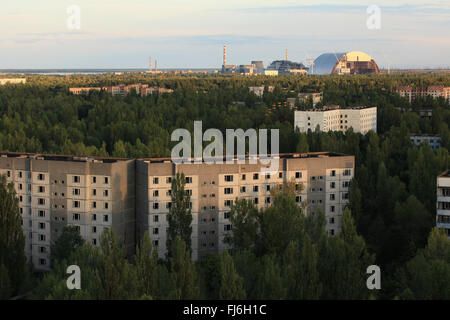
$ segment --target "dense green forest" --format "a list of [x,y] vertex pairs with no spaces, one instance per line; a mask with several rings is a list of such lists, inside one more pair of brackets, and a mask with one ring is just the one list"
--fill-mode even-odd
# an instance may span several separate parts
[[[181,236],[171,238],[171,256],[165,261],[157,261],[147,237],[138,249],[136,257],[130,261],[125,260],[123,249],[112,232],[104,234],[100,252],[67,231],[66,255],[54,258],[55,269],[45,276],[19,283],[0,277],[12,289],[2,297],[22,292],[33,282],[36,288],[29,296],[35,298],[112,298],[175,299],[194,298],[225,299],[243,298],[258,299],[450,299],[450,241],[445,234],[435,228],[436,194],[436,176],[450,167],[450,105],[442,99],[418,99],[411,104],[391,90],[398,85],[422,86],[437,85],[450,86],[450,75],[414,74],[351,76],[266,77],[182,76],[152,76],[141,74],[126,74],[119,76],[106,75],[86,76],[27,76],[27,85],[0,86],[0,150],[9,151],[124,157],[151,157],[170,156],[170,133],[177,128],[193,129],[194,120],[203,120],[203,130],[216,127],[224,132],[226,128],[278,128],[280,132],[280,152],[332,151],[354,155],[356,162],[355,177],[351,183],[350,204],[344,215],[342,233],[335,237],[326,237],[323,214],[319,212],[306,217],[301,214],[289,192],[279,192],[270,209],[259,213],[251,204],[240,202],[233,208],[233,251],[207,257],[195,263],[189,261],[189,250]],[[344,106],[378,106],[378,133],[371,132],[364,136],[353,132],[309,132],[304,134],[294,130],[294,112],[283,103],[299,91],[324,91],[324,104],[338,104]],[[75,96],[69,93],[68,87],[97,86],[138,82],[174,89],[174,93],[142,97],[132,94],[125,97],[111,96],[105,92],[92,92],[86,95]],[[84,279],[82,291],[69,292],[65,287],[67,261],[75,261],[89,273]],[[443,144],[435,153],[427,144],[416,148],[410,141],[410,133],[440,134]],[[382,272],[382,290],[370,291],[366,289],[366,267],[371,264],[380,265]],[[273,85],[276,89],[259,98],[247,91],[250,85]],[[9,264],[4,244],[0,242],[0,268],[8,270]],[[417,111],[423,108],[434,109],[431,119],[420,117]],[[298,103],[297,108],[309,108],[308,103]]]

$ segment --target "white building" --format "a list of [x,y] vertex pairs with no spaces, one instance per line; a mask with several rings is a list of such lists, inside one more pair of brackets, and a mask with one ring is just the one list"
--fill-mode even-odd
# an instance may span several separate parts
[[319,110],[295,111],[294,126],[299,128],[301,132],[314,131],[318,125],[322,132],[335,131],[347,131],[351,126],[354,132],[358,132],[365,134],[371,130],[376,132],[377,128],[377,107],[355,107],[342,109],[338,106],[327,106]]
[[11,84],[25,84],[26,82],[26,78],[0,78],[0,85]]
[[436,222],[436,226],[440,228],[444,228],[450,238],[450,171],[448,170],[440,175],[437,179],[437,203]]

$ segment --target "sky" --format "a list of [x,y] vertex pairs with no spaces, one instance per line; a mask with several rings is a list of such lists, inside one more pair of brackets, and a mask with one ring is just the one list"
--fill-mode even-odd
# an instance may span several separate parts
[[[263,60],[266,66],[273,60],[284,59],[287,48],[290,60],[305,63],[307,58],[317,58],[321,53],[332,52],[362,51],[372,56],[380,67],[403,68],[450,68],[450,0],[373,0],[369,3],[362,0],[323,1],[265,0],[158,0],[17,0],[3,1],[0,13],[0,69],[75,68],[148,68],[149,56],[158,61],[158,68],[221,68],[223,45],[227,45],[227,64],[247,64],[254,60]],[[379,22],[379,28],[367,28],[367,20]],[[375,11],[367,12],[370,5],[379,7],[379,16]],[[76,5],[80,10],[78,21],[76,12],[67,9]]]

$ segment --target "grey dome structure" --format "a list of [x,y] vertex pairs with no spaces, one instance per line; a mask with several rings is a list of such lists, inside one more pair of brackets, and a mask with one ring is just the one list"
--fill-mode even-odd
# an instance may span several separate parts
[[366,74],[373,73],[378,74],[380,71],[375,61],[367,53],[356,51],[352,51],[347,53],[324,53],[314,60],[314,74],[324,75],[325,74]]

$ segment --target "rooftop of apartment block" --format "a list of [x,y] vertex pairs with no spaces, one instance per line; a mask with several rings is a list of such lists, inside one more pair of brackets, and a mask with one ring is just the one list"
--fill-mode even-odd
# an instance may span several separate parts
[[[339,157],[345,157],[350,155],[340,153],[330,152],[311,152],[307,153],[288,153],[273,155],[274,158],[283,159],[309,158],[316,158]],[[165,163],[172,162],[172,158],[140,158],[138,160],[150,163]],[[206,159],[209,160],[216,160],[221,159],[225,162],[227,158],[225,156],[219,157],[203,158],[203,163]],[[253,159],[253,157],[246,155],[245,160]],[[193,162],[195,158],[189,158],[189,160]],[[232,160],[239,160],[236,156]],[[268,157],[273,157],[269,153]],[[255,159],[260,159],[257,155]]]
[[440,177],[446,177],[450,178],[450,169],[445,171],[440,175],[438,176]]
[[0,152],[0,158],[4,158],[27,159],[43,160],[62,161],[68,161],[83,162],[106,163],[114,163],[116,162],[129,160],[131,159],[123,158],[101,157],[91,156],[87,157],[87,156],[60,155],[50,154],[23,153],[15,152]]
[[337,110],[360,110],[374,108],[376,107],[366,106],[357,106],[341,107],[338,105],[328,105],[319,108],[315,108],[306,110],[303,111],[314,112],[319,112]]

